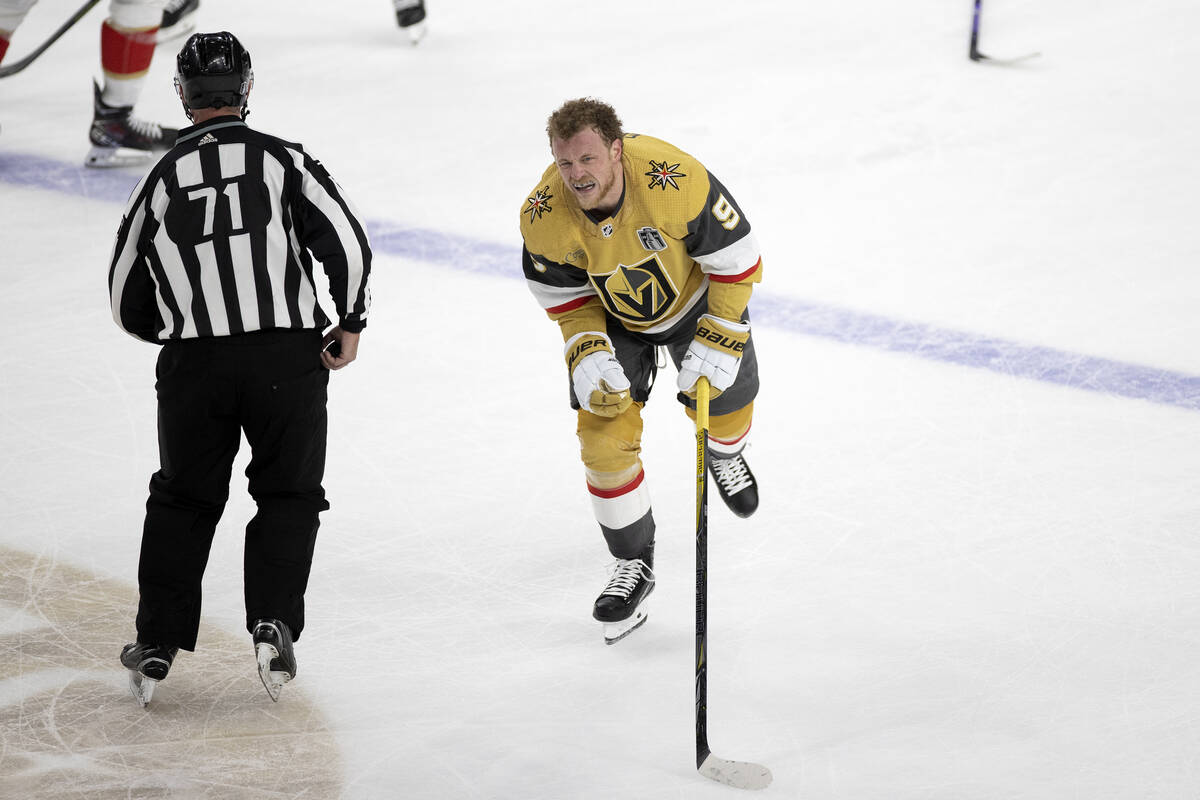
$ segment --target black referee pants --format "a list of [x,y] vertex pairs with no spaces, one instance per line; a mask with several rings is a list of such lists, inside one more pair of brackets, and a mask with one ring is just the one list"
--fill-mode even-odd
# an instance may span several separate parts
[[163,345],[157,364],[158,425],[161,467],[151,478],[139,565],[140,599],[136,623],[139,642],[195,649],[201,610],[201,584],[216,526],[228,499],[232,465],[243,431],[253,454],[246,472],[249,490],[259,510],[247,526],[244,555],[244,586],[247,631],[258,618],[275,618],[287,623],[297,640],[304,626],[304,599],[319,522],[318,513],[329,508],[321,484],[326,453],[328,372],[320,363],[321,332],[313,330],[295,331],[274,330],[235,336],[176,341]]

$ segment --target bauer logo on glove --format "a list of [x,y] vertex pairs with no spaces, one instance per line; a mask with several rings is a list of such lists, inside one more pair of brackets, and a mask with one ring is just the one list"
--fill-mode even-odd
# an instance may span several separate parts
[[744,350],[749,333],[730,335],[715,326],[707,326],[702,317],[698,325],[696,339],[704,341],[708,345],[720,349],[739,354]]
[[567,365],[576,399],[581,407],[594,414],[605,417],[614,417],[625,411],[632,403],[630,392],[630,383],[604,334],[592,330],[571,337],[565,347]]
[[696,334],[681,362],[677,385],[679,390],[690,397],[695,397],[695,384],[701,376],[708,377],[712,389],[712,397],[716,396],[731,386],[736,378],[744,350],[750,334],[749,323],[736,322],[705,314],[698,321]]

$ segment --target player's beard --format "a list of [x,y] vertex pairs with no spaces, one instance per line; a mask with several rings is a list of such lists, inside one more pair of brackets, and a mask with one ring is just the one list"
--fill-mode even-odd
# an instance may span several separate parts
[[607,181],[603,181],[599,176],[590,176],[596,185],[595,189],[586,196],[581,196],[575,192],[576,198],[583,210],[591,211],[598,209],[615,185],[619,174],[618,170],[612,170],[608,176]]

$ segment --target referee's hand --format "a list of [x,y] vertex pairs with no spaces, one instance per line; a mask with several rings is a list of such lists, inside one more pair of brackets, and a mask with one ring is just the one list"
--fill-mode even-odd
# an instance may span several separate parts
[[323,338],[323,349],[320,355],[322,363],[327,369],[336,370],[343,368],[356,359],[360,334],[345,331],[338,327],[333,327]]

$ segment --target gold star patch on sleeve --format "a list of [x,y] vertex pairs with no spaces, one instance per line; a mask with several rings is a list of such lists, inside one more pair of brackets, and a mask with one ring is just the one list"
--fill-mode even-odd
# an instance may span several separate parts
[[530,214],[530,223],[541,218],[544,214],[552,212],[552,208],[549,201],[554,197],[549,191],[548,185],[537,191],[534,196],[527,198],[527,205],[523,212]]
[[681,189],[675,178],[687,177],[686,173],[678,172],[681,163],[668,165],[665,159],[660,163],[652,159],[649,161],[650,170],[643,174],[650,178],[648,188],[661,187],[665,192],[668,186],[677,190]]

